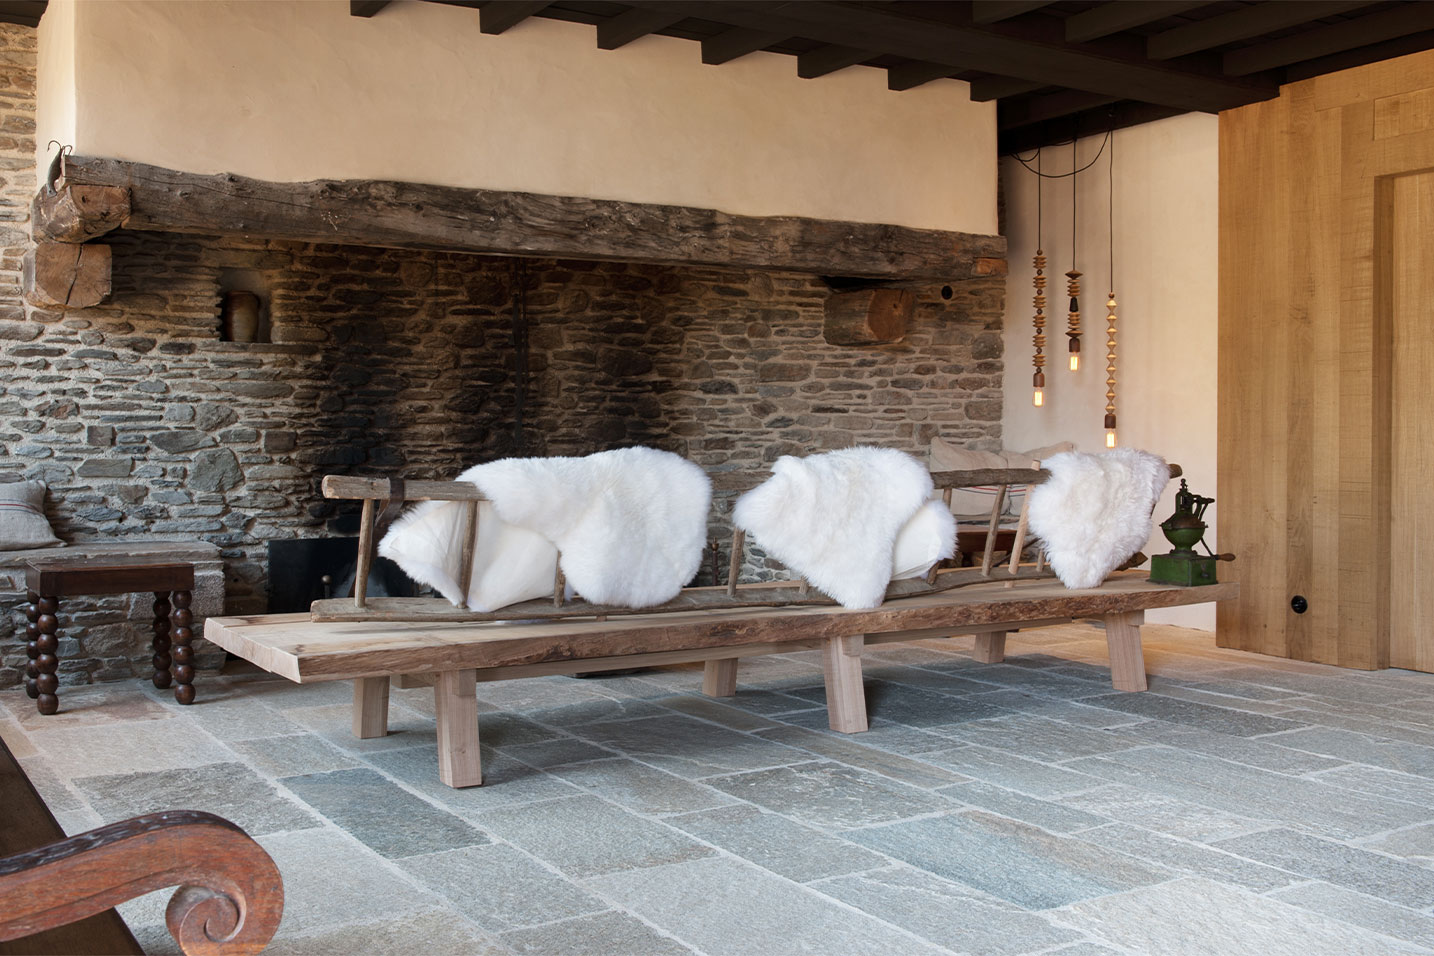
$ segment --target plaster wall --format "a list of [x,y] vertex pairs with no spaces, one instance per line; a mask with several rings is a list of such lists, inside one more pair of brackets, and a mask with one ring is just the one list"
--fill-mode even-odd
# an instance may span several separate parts
[[395,2],[371,19],[350,16],[348,0],[245,0],[52,0],[41,34],[48,49],[42,60],[46,89],[63,89],[66,63],[73,63],[73,113],[61,101],[42,110],[39,144],[52,137],[73,143],[77,152],[205,173],[232,172],[268,180],[383,179],[700,207],[753,215],[790,215],[994,234],[996,230],[995,104],[970,102],[966,83],[945,79],[902,94],[887,91],[885,71],[856,66],[813,81],[798,78],[793,57],[759,52],[720,67],[703,66],[696,42],[649,35],[616,51],[597,50],[592,26],[531,18],[498,37],[480,33],[478,10],[433,3]]
[[33,107],[38,134],[34,145],[37,155],[36,168],[46,170],[53,155],[47,144],[53,139],[61,143],[74,143],[76,135],[75,96],[75,2],[62,2],[48,5],[37,30],[31,32],[32,42],[37,42],[38,52],[35,66]]
[[[1114,133],[1114,218],[1117,313],[1117,407],[1119,444],[1149,450],[1183,466],[1192,491],[1219,498],[1216,477],[1218,130],[1214,115],[1187,114]],[[1032,265],[1037,223],[1036,177],[1011,157],[1001,159],[1010,261],[1005,322],[1004,445],[1023,449],[1071,439],[1082,452],[1104,448],[1106,296],[1110,288],[1109,172],[1110,149],[1075,180],[1077,266],[1082,272],[1083,367],[1073,374],[1067,366],[1065,272],[1072,267],[1072,179],[1044,179],[1043,246],[1048,256],[1046,406],[1032,405]],[[1070,146],[1046,149],[1040,162],[1045,173],[1066,173],[1095,159],[1104,136],[1079,140],[1074,165]],[[1213,604],[1149,612],[1147,619],[1214,630]],[[1157,521],[1171,514],[1177,482],[1173,482],[1156,508]],[[1146,554],[1168,552],[1171,547],[1156,527]],[[1215,504],[1207,514],[1207,543],[1215,548]]]

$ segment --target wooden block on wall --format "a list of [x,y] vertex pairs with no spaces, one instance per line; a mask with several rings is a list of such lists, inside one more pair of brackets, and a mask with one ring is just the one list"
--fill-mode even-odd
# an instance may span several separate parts
[[894,343],[903,340],[914,311],[914,295],[905,289],[882,288],[858,290],[836,293],[826,299],[823,335],[828,343],[836,345],[866,345]]
[[84,308],[100,304],[111,293],[111,249],[108,245],[40,242],[25,253],[22,265],[22,287],[25,300],[33,305],[45,308]]

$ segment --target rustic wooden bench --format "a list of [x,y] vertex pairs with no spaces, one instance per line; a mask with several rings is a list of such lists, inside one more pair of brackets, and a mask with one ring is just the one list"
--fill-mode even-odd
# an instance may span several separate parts
[[282,879],[268,854],[236,825],[212,814],[185,810],[147,814],[67,838],[2,738],[0,743],[0,912],[0,956],[144,953],[113,906],[157,889],[178,885],[166,912],[166,922],[183,952],[239,956],[261,952],[279,925],[283,902]]
[[353,733],[362,738],[385,735],[390,678],[425,674],[435,686],[440,778],[451,787],[481,784],[476,686],[481,681],[704,661],[703,692],[715,697],[734,695],[740,657],[821,648],[830,726],[839,732],[856,733],[868,728],[861,667],[862,649],[867,645],[975,633],[977,657],[990,662],[1002,660],[1007,632],[1091,617],[1105,622],[1113,683],[1117,690],[1140,691],[1147,687],[1139,631],[1145,610],[1237,598],[1238,583],[1189,588],[1149,583],[1142,571],[1114,573],[1099,589],[1071,590],[1051,579],[997,578],[976,585],[895,599],[868,611],[831,606],[717,607],[597,619],[591,616],[526,621],[316,620],[310,613],[211,618],[205,627],[208,640],[266,670],[297,682],[354,680]]

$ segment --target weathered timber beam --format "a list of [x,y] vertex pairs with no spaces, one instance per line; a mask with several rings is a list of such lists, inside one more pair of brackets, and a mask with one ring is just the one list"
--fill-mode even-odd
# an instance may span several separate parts
[[658,11],[634,8],[597,24],[597,46],[604,50],[614,50],[642,37],[668,28],[686,18],[680,12]]
[[949,77],[958,71],[949,65],[928,63],[920,61],[909,61],[904,63],[888,68],[888,89],[892,91],[905,91],[935,80]]
[[69,184],[125,187],[130,191],[129,229],[234,236],[259,236],[280,240],[507,255],[684,265],[699,264],[874,278],[954,280],[1004,271],[1004,237],[876,224],[789,217],[751,217],[698,208],[383,181],[325,181],[276,183],[229,174],[195,174],[117,160],[70,156],[66,167]]
[[1418,3],[1406,5],[1236,50],[1226,54],[1222,61],[1225,72],[1232,76],[1240,76],[1340,52],[1434,28],[1434,3]]
[[741,28],[734,28],[701,41],[701,61],[707,65],[720,65],[765,48],[788,38],[792,34],[785,34]]
[[45,308],[86,308],[102,303],[111,293],[111,269],[112,253],[109,246],[97,244],[38,242],[26,252],[22,262],[22,295],[30,304]]
[[536,14],[549,5],[548,1],[528,2],[524,0],[493,0],[479,10],[480,32],[491,35],[499,35],[526,19]]
[[66,183],[53,191],[42,188],[37,194],[32,204],[32,236],[38,241],[47,240],[56,242],[81,243],[122,226],[130,213],[129,191],[123,187],[101,186],[78,186]]
[[1065,90],[1047,95],[1015,98],[999,101],[998,106],[998,131],[1004,131],[1097,108],[1119,100],[1103,94],[1089,93],[1077,90]]
[[1169,17],[1206,4],[1206,0],[1120,0],[1117,2],[1108,2],[1069,17],[1065,20],[1065,36],[1068,41],[1079,42],[1092,40]]
[[390,0],[350,0],[350,15],[355,17],[368,18],[372,17],[389,5]]
[[866,61],[878,55],[868,50],[837,45],[825,45],[798,55],[798,77],[806,79],[817,78]]
[[972,4],[972,21],[976,23],[991,23],[1011,18],[1050,5],[1051,0],[975,0]]
[[1214,48],[1229,43],[1258,36],[1372,4],[1373,0],[1305,0],[1295,3],[1267,0],[1221,15],[1170,29],[1150,37],[1147,42],[1147,56],[1153,60],[1163,60]]

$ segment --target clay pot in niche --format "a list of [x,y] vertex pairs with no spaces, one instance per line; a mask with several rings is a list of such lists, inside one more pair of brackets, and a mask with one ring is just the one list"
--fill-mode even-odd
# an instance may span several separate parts
[[260,300],[256,294],[244,291],[232,291],[225,294],[222,309],[222,338],[232,342],[252,343],[257,341],[260,321]]

